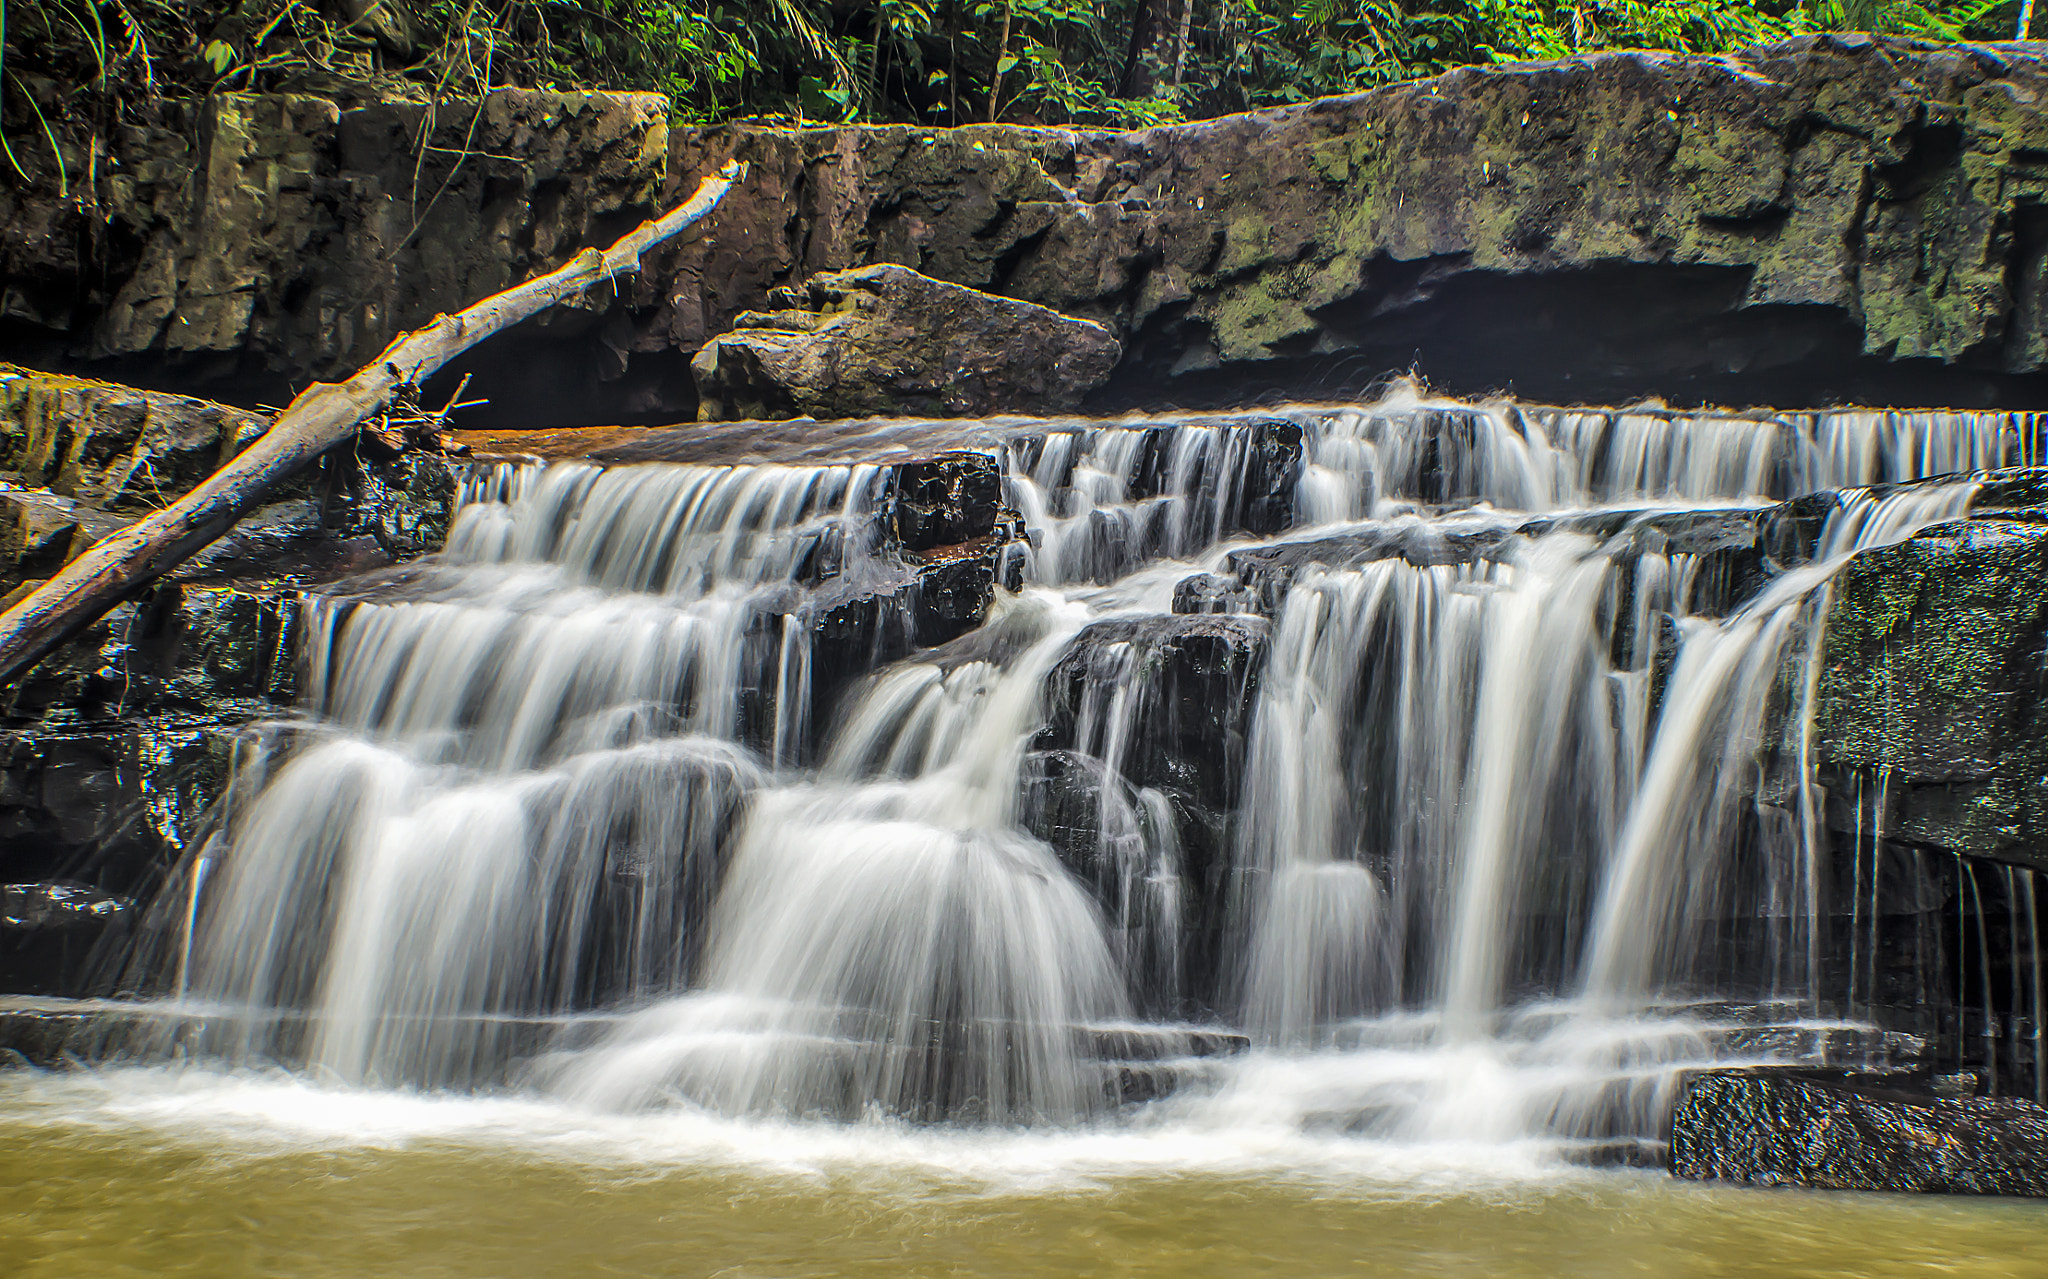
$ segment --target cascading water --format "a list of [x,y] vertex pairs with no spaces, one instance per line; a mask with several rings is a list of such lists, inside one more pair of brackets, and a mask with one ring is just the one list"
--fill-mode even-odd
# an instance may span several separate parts
[[[1783,1000],[1800,1017],[1832,1008],[1812,959],[1814,847],[1793,840],[1746,886],[1728,869],[1774,723],[1794,717],[1830,577],[1855,554],[1967,511],[1969,482],[1849,495],[1795,519],[1769,504],[1810,492],[1987,469],[2018,462],[2022,427],[2007,415],[1601,413],[1434,402],[1400,389],[1378,404],[1172,421],[991,425],[985,439],[1028,540],[994,552],[999,587],[978,630],[893,662],[828,651],[849,601],[875,601],[914,642],[919,581],[890,537],[906,521],[887,466],[477,466],[443,556],[322,592],[304,605],[305,722],[272,731],[247,763],[225,824],[163,893],[159,945],[137,954],[130,980],[161,991],[187,1048],[389,1085],[521,1088],[611,1109],[682,1103],[733,1114],[1073,1123],[1179,1082],[1164,1112],[1198,1123],[1288,1079],[1293,1119],[1402,1140],[1647,1139],[1676,1066],[1743,1054],[1700,999]],[[1691,964],[1703,923],[1767,895],[1799,923],[1739,972]],[[852,661],[865,677],[830,689],[814,675]],[[1753,532],[1745,559],[1715,539],[1736,525]]]

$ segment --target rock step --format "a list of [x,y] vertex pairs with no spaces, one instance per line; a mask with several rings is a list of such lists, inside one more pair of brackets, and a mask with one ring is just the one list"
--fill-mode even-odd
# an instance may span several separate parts
[[2048,1197],[2048,1108],[2023,1099],[1945,1096],[1892,1076],[1761,1067],[1699,1072],[1681,1081],[1670,1124],[1669,1167],[1675,1177],[1756,1185],[1796,1185],[1830,1189]]

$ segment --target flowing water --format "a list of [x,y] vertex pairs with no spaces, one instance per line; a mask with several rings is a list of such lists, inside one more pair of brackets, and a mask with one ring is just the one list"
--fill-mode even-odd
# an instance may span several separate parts
[[[1855,554],[1967,514],[1979,472],[2031,460],[2034,426],[2021,415],[1854,413],[1712,417],[1443,404],[1400,389],[1378,404],[1184,420],[991,424],[976,440],[1023,535],[988,552],[997,589],[980,627],[926,649],[933,584],[901,548],[907,482],[887,465],[478,465],[444,555],[310,596],[300,626],[304,714],[250,733],[220,827],[170,878],[125,969],[93,1069],[0,1077],[0,1175],[33,1182],[34,1208],[0,1233],[47,1268],[295,1272],[1036,1273],[1916,1273],[1965,1251],[1990,1275],[2048,1267],[2026,1209],[1734,1196],[1581,1165],[1655,1159],[1676,1072],[1715,1061],[1885,1059],[1899,1044],[1828,989],[1821,951],[1833,943],[1804,727],[1831,577]],[[136,1220],[186,1223],[138,1242]]]

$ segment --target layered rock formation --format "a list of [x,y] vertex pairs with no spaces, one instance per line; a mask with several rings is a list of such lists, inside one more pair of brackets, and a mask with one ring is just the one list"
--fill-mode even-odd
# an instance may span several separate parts
[[[206,832],[209,810],[228,782],[236,738],[252,722],[279,714],[295,699],[298,589],[439,547],[453,496],[453,474],[441,459],[412,455],[396,464],[362,468],[342,457],[299,481],[136,600],[116,608],[0,693],[0,977],[11,991],[73,992],[89,971],[88,957],[101,932],[132,927],[135,903]],[[208,401],[0,366],[0,583],[10,603],[98,539],[185,492],[268,426],[268,418]]]
[[686,359],[783,284],[876,262],[1104,323],[1124,342],[1122,363],[1092,404],[1233,402],[1257,393],[1330,394],[1412,366],[1443,387],[1600,401],[1639,395],[1787,405],[1837,400],[2017,405],[2041,399],[2048,228],[2038,211],[2048,187],[2048,72],[2035,45],[1932,47],[1857,37],[1816,37],[1718,59],[1618,53],[1554,63],[1481,68],[1297,107],[1131,134],[999,127],[666,130],[653,98],[501,92],[478,108],[223,96],[175,128],[122,136],[99,231],[54,199],[0,195],[1,353],[110,364],[143,378],[277,402],[305,380],[351,369],[393,334],[617,231],[734,154],[753,166],[715,215],[632,284],[467,361],[504,424],[679,419],[696,412]]
[[[109,139],[104,180],[88,200],[61,200],[53,189],[0,191],[0,355],[43,367],[86,367],[144,385],[177,387],[249,404],[283,405],[309,380],[352,373],[402,330],[467,304],[595,243],[607,243],[649,213],[660,194],[668,145],[664,100],[655,95],[503,91],[480,101],[428,105],[284,95],[214,95],[201,104],[166,106],[161,127],[126,127]],[[561,352],[537,381],[590,381],[619,367],[618,338],[607,348],[602,307],[608,298],[550,313],[531,335]],[[499,340],[504,369],[519,369],[520,342]]]

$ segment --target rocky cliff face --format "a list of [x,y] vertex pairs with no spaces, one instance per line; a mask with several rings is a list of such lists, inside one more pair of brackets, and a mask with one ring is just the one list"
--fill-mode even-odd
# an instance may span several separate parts
[[[668,323],[667,340],[690,343],[759,285],[751,272],[805,272],[876,258],[1110,323],[1125,337],[1126,359],[1103,400],[1233,400],[1258,391],[1326,392],[1413,365],[1439,385],[1591,400],[1642,394],[1788,404],[1835,398],[1970,403],[2031,399],[2021,375],[2042,367],[2039,141],[2043,63],[2023,47],[1932,50],[1895,43],[1821,37],[1720,60],[1613,54],[1559,63],[1470,70],[1348,98],[1139,134],[878,130],[705,138],[712,159],[730,149],[753,157],[768,199],[732,203],[696,248],[705,290]],[[781,239],[786,256],[762,262],[756,245]]]
[[[114,138],[95,203],[57,199],[54,190],[0,192],[0,351],[35,366],[87,368],[138,383],[201,392],[251,405],[282,405],[309,380],[346,373],[366,362],[398,333],[564,259],[591,242],[608,242],[648,214],[660,192],[668,144],[664,101],[655,95],[542,93],[505,90],[479,102],[441,104],[336,101],[299,95],[218,95],[196,106],[168,108],[162,128],[128,128]],[[534,335],[562,354],[547,359],[554,376],[593,379],[605,369],[602,305],[553,310]],[[498,350],[508,369],[520,367],[522,343]]]
[[1950,47],[1820,36],[1722,59],[1610,54],[1556,63],[1478,69],[1287,109],[1131,134],[1006,127],[667,130],[652,97],[501,92],[480,105],[415,105],[225,96],[165,128],[119,139],[104,224],[52,199],[0,194],[0,355],[114,368],[128,377],[268,402],[360,362],[393,334],[617,231],[734,154],[751,161],[750,175],[709,221],[629,286],[479,352],[468,364],[500,425],[689,418],[697,407],[686,359],[779,285],[880,261],[1107,324],[1124,341],[1123,361],[1094,404],[1241,402],[1250,395],[1335,393],[1411,367],[1451,390],[1500,389],[1582,402],[1642,395],[1788,405],[1832,401],[2031,405],[2048,352],[2048,67],[2034,45]]

